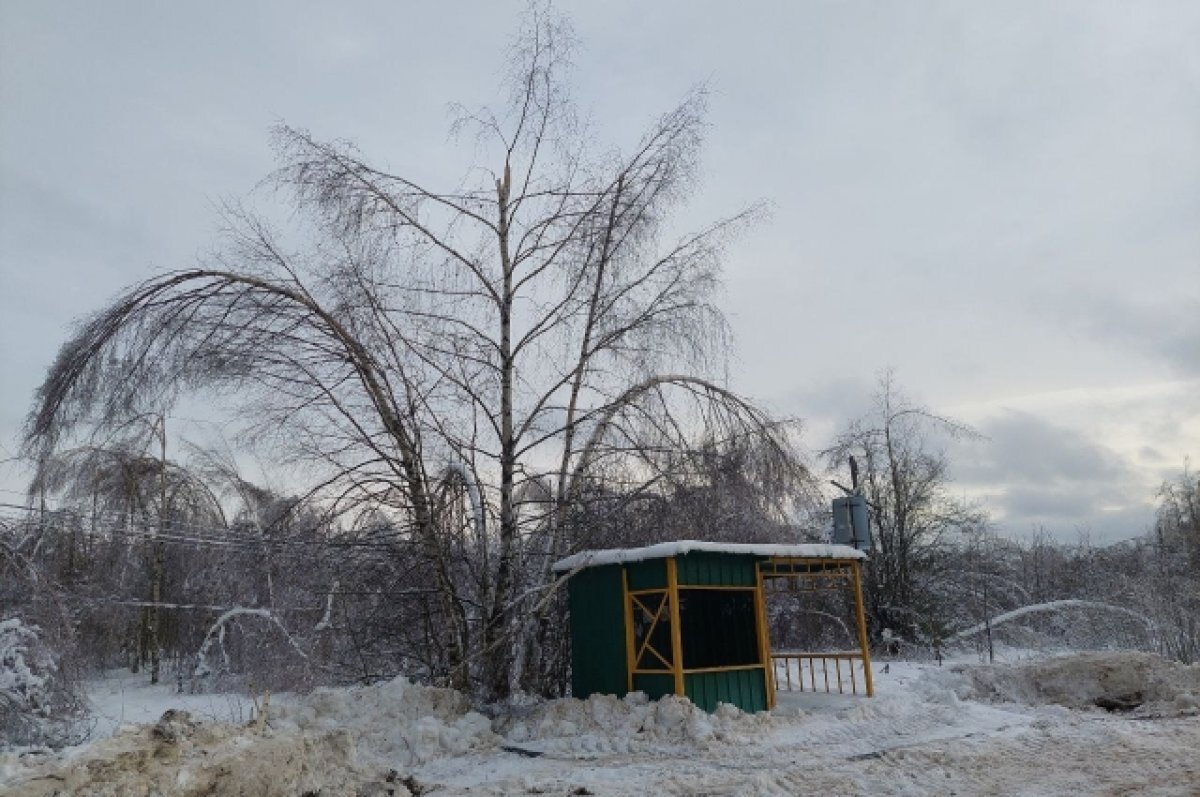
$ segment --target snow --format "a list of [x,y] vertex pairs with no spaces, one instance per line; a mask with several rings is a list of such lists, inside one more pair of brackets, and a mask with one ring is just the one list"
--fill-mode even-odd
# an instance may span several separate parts
[[818,558],[823,559],[866,559],[866,553],[846,545],[822,544],[749,544],[704,542],[691,540],[683,540],[630,549],[611,549],[595,551],[584,551],[557,561],[553,566],[554,572],[566,572],[589,567],[642,561],[680,556],[693,552],[709,552],[774,557]]
[[54,664],[44,652],[38,658],[36,629],[23,624],[19,618],[11,618],[0,621],[0,699],[9,704],[31,711],[39,712],[46,708],[48,701],[45,691],[48,674],[53,672]]
[[157,721],[166,711],[173,709],[187,711],[199,719],[215,722],[238,724],[251,720],[255,713],[255,699],[248,696],[232,693],[211,693],[191,694],[180,691],[176,682],[163,682],[157,685],[150,685],[146,674],[131,674],[124,670],[110,672],[88,684],[88,695],[94,727],[90,736],[92,741],[108,738],[127,728]]
[[[0,763],[0,790],[17,797],[62,793],[115,794],[297,794],[313,790],[325,795],[433,793],[440,795],[575,794],[613,795],[976,794],[1026,795],[1120,793],[1191,795],[1200,791],[1200,667],[1175,664],[1145,653],[1102,652],[995,663],[877,662],[875,698],[784,692],[774,713],[747,714],[726,705],[711,715],[674,696],[653,703],[641,695],[546,701],[491,708],[492,719],[474,711],[462,695],[397,679],[367,687],[319,690],[305,697],[273,698],[265,716],[254,722],[216,722],[178,712],[76,751],[68,761]],[[1144,708],[1112,713],[1095,707],[1096,701],[1141,692]]]
[[15,617],[0,620],[0,750],[12,746],[64,743],[81,738],[80,714],[78,701],[69,684],[61,676],[56,658],[40,637],[40,629]]
[[1127,703],[1134,716],[1200,714],[1200,666],[1189,666],[1167,661],[1155,655],[1135,652],[1093,652],[1074,654],[1015,664],[1000,664],[962,668],[966,689],[963,693],[975,699],[1022,703],[1030,705],[1058,705],[1076,709],[1086,709],[1102,704]]

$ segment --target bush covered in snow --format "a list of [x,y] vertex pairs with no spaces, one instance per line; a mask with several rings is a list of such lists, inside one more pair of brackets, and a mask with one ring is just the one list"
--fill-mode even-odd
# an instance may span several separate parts
[[19,617],[0,620],[0,749],[11,746],[41,744],[59,746],[77,741],[81,730],[82,702],[76,692],[59,674],[56,658],[40,637],[38,628],[23,622]]

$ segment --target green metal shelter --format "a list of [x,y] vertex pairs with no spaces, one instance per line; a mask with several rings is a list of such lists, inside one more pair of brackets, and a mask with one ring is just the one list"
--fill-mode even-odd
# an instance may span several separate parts
[[[817,661],[821,663],[826,691],[832,691],[828,664],[833,661],[838,692],[843,691],[842,663],[849,664],[849,683],[856,694],[855,661],[867,694],[873,693],[862,599],[860,565],[865,553],[846,545],[755,545],[680,541],[641,548],[582,552],[555,563],[554,570],[568,575],[573,695],[582,698],[594,693],[623,694],[640,690],[653,699],[670,694],[685,696],[698,706],[712,712],[723,701],[750,712],[768,710],[775,705],[775,670],[782,663],[791,687],[791,659],[798,665],[802,690],[807,672],[817,690]],[[823,584],[838,582],[854,591],[859,651],[828,653],[772,653],[767,625],[767,582],[774,579],[813,580]]]

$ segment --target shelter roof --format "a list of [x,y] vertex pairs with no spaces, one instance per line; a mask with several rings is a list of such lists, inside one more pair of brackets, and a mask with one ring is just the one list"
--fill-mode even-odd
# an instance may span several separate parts
[[637,548],[583,551],[557,561],[553,566],[554,572],[564,572],[591,567],[677,557],[693,552],[702,552],[773,557],[824,559],[866,559],[866,553],[847,545],[825,544],[753,544],[704,542],[692,540],[682,540]]

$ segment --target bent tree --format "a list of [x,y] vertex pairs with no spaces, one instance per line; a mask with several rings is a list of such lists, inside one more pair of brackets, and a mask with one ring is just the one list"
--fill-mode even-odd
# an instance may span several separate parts
[[312,495],[335,513],[384,517],[427,563],[446,680],[499,699],[518,683],[545,689],[539,659],[554,583],[549,567],[555,558],[589,543],[588,528],[572,522],[574,506],[600,489],[645,490],[688,471],[690,451],[755,439],[772,472],[803,476],[788,447],[786,428],[719,384],[726,327],[713,302],[722,247],[756,212],[752,208],[669,242],[663,229],[670,213],[692,190],[704,121],[705,92],[693,89],[627,152],[593,149],[564,83],[569,34],[562,22],[535,11],[517,40],[504,107],[464,114],[461,127],[476,134],[478,163],[456,187],[441,190],[369,161],[352,146],[285,125],[273,130],[280,166],[271,181],[291,199],[308,234],[286,236],[240,206],[227,209],[228,232],[216,253],[193,269],[163,274],[132,287],[80,326],[50,368],[27,424],[27,451],[43,459],[78,435],[116,427],[134,415],[163,411],[181,396],[201,390],[219,398],[245,432],[287,462],[304,464]]

